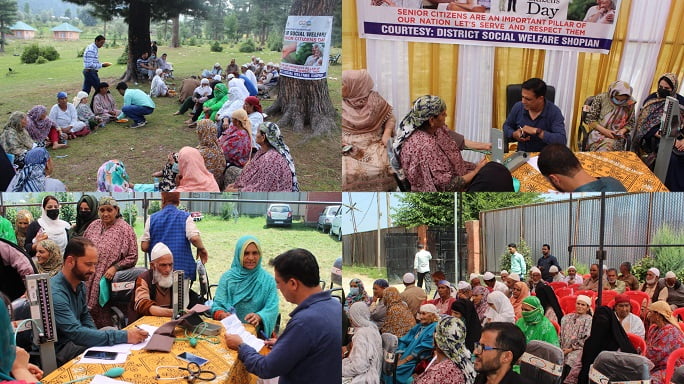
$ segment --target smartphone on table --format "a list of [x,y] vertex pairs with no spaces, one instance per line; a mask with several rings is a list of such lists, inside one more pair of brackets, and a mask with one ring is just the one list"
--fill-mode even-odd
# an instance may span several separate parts
[[188,352],[183,352],[176,356],[180,359],[187,362],[193,362],[201,366],[207,363],[209,361],[206,359]]
[[91,350],[87,352],[86,352],[84,357],[87,358],[106,360],[115,360],[118,354],[117,352],[105,351]]

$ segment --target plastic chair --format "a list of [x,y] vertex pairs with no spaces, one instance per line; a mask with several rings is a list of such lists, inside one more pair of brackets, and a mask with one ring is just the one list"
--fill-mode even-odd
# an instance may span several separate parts
[[[675,365],[677,361],[684,357],[684,348],[679,348],[670,354],[667,361],[666,370],[665,383],[670,383],[673,374],[675,369]],[[680,367],[683,364],[679,364]]]
[[620,381],[628,381],[647,380],[644,382],[649,382],[650,377],[649,366],[653,364],[644,356],[630,353],[607,351],[603,351],[596,358],[590,368],[589,375],[589,383],[606,383]]
[[568,285],[568,288],[570,288],[574,290],[578,290],[580,286],[580,284],[572,284]]
[[561,329],[560,326],[556,321],[550,320],[550,321],[556,330],[558,336],[560,336]]
[[566,296],[573,295],[573,289],[569,288],[560,288],[555,291],[555,292],[556,295],[559,299]]
[[589,297],[592,298],[592,299],[596,297],[596,292],[592,290],[575,290],[574,293],[576,295],[584,295]]
[[577,296],[573,295],[569,295],[571,296],[566,296],[559,299],[559,304],[564,314],[568,315],[567,314],[575,312]]
[[642,306],[644,305],[643,301],[646,301],[646,303],[650,303],[650,298],[648,294],[646,292],[640,291],[636,290],[638,291],[626,291],[624,294],[636,301]]
[[646,352],[646,344],[644,339],[637,335],[632,333],[627,333],[627,335],[631,343],[635,348],[636,349],[638,354],[643,355],[645,356]]
[[[630,308],[631,313],[639,317],[641,313],[641,309],[637,301],[630,299],[631,309]],[[615,300],[610,300],[612,301],[608,302],[607,306],[611,308],[614,308],[615,304]]]
[[520,374],[524,377],[528,378],[539,384],[561,384],[563,366],[563,351],[558,347],[546,342],[536,340],[532,340],[527,344],[525,352],[520,359]]
[[684,384],[684,365],[683,365],[674,370],[674,373],[670,381],[671,384]]
[[588,273],[583,275],[582,274],[583,280],[585,280],[592,278],[590,277],[592,276]]
[[[602,301],[603,305],[613,300],[618,293],[617,291],[609,290],[603,290],[602,293]],[[596,297],[598,297],[598,294],[596,294]]]
[[561,282],[551,282],[547,284],[555,291],[558,289],[567,287],[567,283],[565,282],[559,281]]
[[679,308],[673,311],[673,316],[679,320],[684,320],[684,307],[680,308]]
[[[399,355],[395,353],[398,346],[398,339],[396,335],[389,333],[383,333],[381,337],[382,341],[383,354],[382,371],[383,374],[392,377],[392,384],[396,384],[396,371]],[[384,384],[390,384],[389,382]]]

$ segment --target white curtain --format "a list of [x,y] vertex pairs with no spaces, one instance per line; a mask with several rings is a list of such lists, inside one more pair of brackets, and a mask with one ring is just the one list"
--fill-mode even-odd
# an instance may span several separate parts
[[559,107],[564,117],[568,144],[571,136],[571,132],[575,129],[572,125],[574,110],[574,102],[575,88],[577,73],[578,53],[573,51],[547,50],[545,55],[544,74],[544,79],[547,84],[555,88],[555,92],[554,104]]
[[[492,128],[492,116],[493,110],[492,93],[487,91],[493,89],[494,72],[493,68],[495,47],[468,45],[461,45],[459,49],[458,70],[456,97],[456,104],[452,110],[455,115],[455,130],[469,140],[481,142],[490,142],[490,128]],[[465,160],[473,162],[479,161],[484,155],[476,152],[466,151],[462,153]]]

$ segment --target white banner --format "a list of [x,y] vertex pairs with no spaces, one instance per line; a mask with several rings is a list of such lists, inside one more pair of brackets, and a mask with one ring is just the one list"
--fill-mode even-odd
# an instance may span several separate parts
[[332,27],[332,16],[289,16],[285,28],[280,75],[307,80],[316,80],[326,78],[328,69]]

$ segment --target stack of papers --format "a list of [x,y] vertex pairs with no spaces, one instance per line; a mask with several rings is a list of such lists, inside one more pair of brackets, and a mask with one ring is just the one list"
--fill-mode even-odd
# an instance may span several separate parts
[[261,350],[265,344],[264,345],[264,341],[258,338],[247,331],[246,330],[236,314],[234,314],[221,320],[222,325],[225,327],[227,334],[234,334],[238,335],[242,338],[243,342],[256,350],[257,352]]
[[149,336],[142,342],[137,344],[120,344],[109,346],[95,346],[90,348],[85,351],[86,353],[90,350],[112,352],[117,352],[117,357],[113,360],[107,360],[82,357],[78,363],[91,364],[120,364],[125,363],[132,350],[139,350],[145,347],[151,338],[151,335],[159,328],[151,325],[143,324],[138,327],[148,332]]

